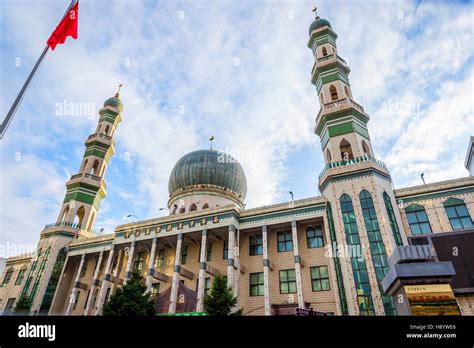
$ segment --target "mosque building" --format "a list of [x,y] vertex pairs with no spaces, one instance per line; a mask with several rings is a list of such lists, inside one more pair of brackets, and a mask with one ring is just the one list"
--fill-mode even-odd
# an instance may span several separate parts
[[[390,170],[374,153],[368,128],[370,117],[364,108],[354,100],[349,79],[350,67],[340,55],[336,44],[337,36],[329,21],[317,16],[309,29],[308,46],[315,57],[310,79],[316,89],[321,107],[315,121],[315,133],[320,139],[325,165],[320,174],[318,184],[321,195],[274,205],[246,209],[247,181],[243,167],[230,156],[214,149],[197,150],[187,154],[178,160],[170,175],[169,184],[168,216],[138,221],[117,226],[113,234],[99,235],[93,228],[99,207],[107,192],[106,171],[115,151],[114,136],[122,117],[123,107],[119,94],[106,100],[99,112],[100,117],[95,132],[86,138],[84,156],[77,172],[66,184],[66,193],[56,222],[45,225],[34,253],[9,258],[0,279],[0,313],[10,314],[19,299],[27,299],[32,314],[100,315],[104,304],[117,289],[127,283],[133,269],[143,273],[147,288],[154,294],[157,313],[204,312],[203,299],[216,275],[225,275],[244,315],[277,315],[294,314],[296,308],[309,309],[328,315],[397,315],[395,298],[384,292],[382,283],[390,268],[389,258],[396,249],[410,244],[410,238],[441,233],[474,232],[472,218],[474,214],[474,180],[472,176],[394,190]],[[452,290],[462,315],[474,315],[474,284],[469,288]]]

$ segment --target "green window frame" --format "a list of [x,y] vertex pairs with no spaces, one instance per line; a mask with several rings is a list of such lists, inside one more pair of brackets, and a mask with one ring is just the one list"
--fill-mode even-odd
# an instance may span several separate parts
[[6,304],[6,306],[3,315],[10,315],[13,311],[14,306],[16,298],[9,298]]
[[319,248],[324,247],[324,240],[323,236],[322,227],[321,226],[317,226],[315,227],[311,226],[306,229],[307,248]]
[[389,220],[392,232],[396,245],[397,246],[403,246],[403,242],[399,228],[393,208],[389,195],[385,192],[384,191],[383,196],[384,202],[387,213]]
[[212,261],[212,256],[213,252],[212,251],[212,247],[213,243],[211,242],[209,242],[207,247],[206,254],[206,260],[209,261],[207,262]]
[[155,261],[155,268],[162,268],[164,267],[165,255],[165,250],[166,249],[162,248],[160,250],[159,248]]
[[344,285],[340,260],[337,253],[338,246],[334,224],[334,221],[332,211],[332,205],[328,202],[326,206],[327,213],[328,227],[332,245],[334,262],[335,266],[336,276],[341,307],[341,311],[343,315],[348,315],[348,307],[345,293],[345,289]]
[[143,252],[138,252],[135,258],[134,259],[133,263],[132,270],[142,270],[144,261],[144,257],[145,253]]
[[184,245],[182,249],[181,258],[181,264],[184,265],[187,263],[188,253],[188,245]]
[[277,246],[278,252],[282,252],[293,251],[293,247],[292,232],[290,231],[280,231],[278,232],[277,233]]
[[[428,234],[433,233],[430,224],[429,219],[423,206],[416,206],[413,210],[409,210],[405,209],[406,216],[412,235],[417,235]],[[407,207],[408,208],[411,206]]]
[[26,271],[27,271],[27,267],[25,266],[20,269],[15,282],[15,285],[21,285],[22,282],[25,277]]
[[324,291],[330,290],[330,284],[329,280],[328,267],[324,265],[325,266],[319,266],[311,267],[310,270],[312,289],[313,292]]
[[226,260],[228,259],[228,242],[229,241],[225,240],[223,242],[223,259]]
[[249,276],[250,292],[250,296],[263,296],[264,294],[264,274],[263,272],[259,272],[257,273],[250,273]]
[[295,269],[288,269],[284,270],[280,270],[279,273],[279,277],[280,293],[283,294],[288,294],[295,293],[297,292],[296,283],[296,276]]
[[448,218],[451,226],[453,230],[457,230],[470,228],[474,227],[471,217],[468,211],[465,203],[460,204],[453,205],[445,206],[445,211]]
[[151,294],[153,296],[155,296],[159,294],[160,288],[160,284],[162,284],[158,282],[153,284],[152,283]]
[[204,293],[207,294],[209,293],[211,286],[211,279],[210,277],[206,277],[205,279],[204,288]]
[[263,253],[263,238],[261,234],[257,235],[251,235],[249,238],[249,255],[251,256],[262,255]]
[[[351,263],[357,295],[357,301],[360,315],[375,315],[375,313],[368,274],[366,266],[365,259],[358,256],[351,252]],[[343,194],[340,198],[340,203],[347,245],[357,250],[362,250],[354,209],[353,207],[352,200],[349,195]]]
[[382,282],[389,270],[389,265],[385,248],[381,233],[377,216],[373,202],[372,195],[364,189],[359,195],[360,202],[370,247],[370,251],[379,287],[382,298],[384,309],[386,315],[395,315],[396,313],[394,304],[392,298],[388,295],[384,295],[382,287]]
[[2,286],[5,286],[9,284],[13,275],[14,271],[13,267],[10,267],[5,274],[2,284]]

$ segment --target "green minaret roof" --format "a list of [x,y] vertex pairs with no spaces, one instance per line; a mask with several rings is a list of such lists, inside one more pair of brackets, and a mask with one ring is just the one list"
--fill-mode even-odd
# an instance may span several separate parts
[[229,155],[219,151],[210,149],[208,150],[198,150],[187,154],[178,160],[171,173],[169,181],[169,194],[172,195],[179,190],[188,187],[198,185],[214,185],[231,191],[240,196],[243,202],[247,192],[247,183],[245,174],[243,168],[234,158]]
[[119,95],[117,92],[114,97],[111,97],[107,99],[104,103],[103,107],[109,106],[117,108],[120,112],[123,110],[123,105],[119,97]]
[[310,26],[309,31],[309,36],[315,30],[322,27],[327,26],[332,29],[331,25],[329,21],[325,19],[323,19],[318,16],[312,23]]

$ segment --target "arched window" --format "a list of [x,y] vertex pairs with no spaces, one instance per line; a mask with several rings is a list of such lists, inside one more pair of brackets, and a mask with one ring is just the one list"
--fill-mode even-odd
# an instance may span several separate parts
[[[360,193],[359,197],[363,215],[367,234],[369,241],[371,254],[377,280],[381,289],[382,287],[382,282],[389,269],[388,259],[380,230],[379,224],[372,197],[368,191],[364,190]],[[382,294],[382,299],[385,312],[385,315],[395,315],[395,307],[393,301],[390,296]]]
[[337,253],[337,246],[338,246],[334,224],[334,220],[333,217],[331,204],[328,202],[326,207],[328,224],[328,228],[331,240],[332,250],[334,253],[333,255],[336,272],[336,277],[338,285],[339,294],[341,309],[343,315],[348,315],[347,299],[346,301],[345,289],[344,285],[340,260]]
[[362,146],[364,154],[364,155],[371,156],[372,156],[369,148],[366,142],[364,141],[366,140],[362,140]]
[[75,223],[79,225],[80,228],[82,225],[85,213],[85,209],[84,206],[80,206],[82,207],[79,207],[76,213],[76,218],[75,216],[74,223]]
[[67,250],[66,248],[62,248],[59,252],[54,265],[45,293],[43,300],[40,307],[40,311],[47,312],[49,309],[52,302],[53,298],[64,264],[66,258]]
[[324,97],[322,91],[320,94],[320,100],[321,106],[324,106],[325,101],[324,103]]
[[208,209],[209,207],[210,206],[206,203],[205,203],[202,208],[203,209]]
[[449,198],[448,200],[443,203],[447,215],[451,225],[452,229],[455,230],[470,228],[474,227],[472,220],[466,207],[466,204],[460,199],[453,198]]
[[97,160],[95,160],[93,165],[91,169],[91,174],[98,176],[96,175],[98,175],[99,165],[99,161]]
[[177,207],[176,203],[173,207],[172,214],[176,214],[177,212]]
[[[367,270],[365,260],[362,256],[358,256],[351,252],[351,262],[354,278],[357,296],[357,300],[360,315],[375,315],[374,307],[371,292],[370,284]],[[347,194],[343,194],[340,199],[340,203],[342,215],[342,219],[344,224],[344,229],[347,244],[354,250],[362,250],[362,247],[359,234],[354,210],[351,198]]]
[[393,208],[390,198],[386,192],[384,192],[383,195],[385,206],[389,219],[392,232],[395,242],[397,246],[401,246],[404,244],[403,243],[398,225],[396,219]]
[[105,128],[105,134],[107,134],[108,135],[110,127],[108,124]]
[[180,213],[185,213],[185,207],[183,207],[179,209],[179,213],[182,214]]
[[338,100],[338,95],[336,87],[333,85],[331,85],[329,89],[330,90],[331,100],[334,101]]
[[322,54],[323,56],[327,56],[327,51],[326,47],[323,47],[322,50]]
[[347,86],[344,86],[344,90],[347,98],[351,98],[351,96],[349,90]]
[[342,161],[346,161],[353,160],[354,158],[352,150],[352,148],[349,142],[344,138],[343,140],[342,138],[340,145],[340,149],[341,157]]
[[86,171],[86,167],[88,163],[88,159],[85,159],[82,166],[81,171],[84,172]]
[[329,163],[333,160],[332,159],[331,153],[329,149],[327,149],[326,152],[326,159],[327,163]]
[[406,215],[412,235],[428,234],[432,233],[431,227],[429,221],[429,220],[424,207],[420,205],[416,204],[412,204],[405,208]]
[[195,211],[197,211],[197,207],[196,204],[193,203],[190,207],[190,212]]
[[64,209],[64,210],[61,217],[60,222],[64,222],[66,219],[69,213],[69,203]]
[[97,129],[96,133],[100,133],[101,127],[102,129],[102,124],[99,124],[97,128]]
[[307,248],[315,248],[324,247],[324,240],[323,236],[322,227],[321,226],[313,227],[311,226],[306,229]]

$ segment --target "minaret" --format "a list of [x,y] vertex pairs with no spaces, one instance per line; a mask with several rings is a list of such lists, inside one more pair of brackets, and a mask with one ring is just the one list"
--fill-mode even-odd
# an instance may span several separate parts
[[[391,315],[395,313],[392,298],[382,294],[381,282],[388,271],[387,258],[396,246],[407,242],[393,192],[390,174],[383,161],[375,159],[367,125],[370,118],[362,106],[354,101],[349,79],[350,68],[344,59],[339,56],[336,43],[337,37],[329,21],[321,18],[317,15],[310,27],[308,47],[312,49],[315,62],[311,72],[311,82],[315,85],[321,108],[316,118],[315,133],[319,136],[326,165],[319,176],[319,189],[327,201],[326,212],[328,221],[327,232],[333,248],[347,245],[353,256],[339,257],[335,255],[333,259],[339,286],[338,295],[342,314],[361,315]],[[354,251],[362,257],[354,257]]]
[[106,185],[104,177],[110,158],[115,152],[115,146],[113,138],[117,127],[121,119],[121,112],[123,108],[118,91],[115,96],[110,98],[105,101],[103,107],[99,111],[100,118],[95,132],[88,137],[85,142],[86,148],[80,168],[77,174],[71,176],[70,180],[66,183],[67,191],[62,208],[58,217],[57,223],[72,224],[87,236],[91,230],[95,220],[100,203],[106,195]]
[[72,176],[66,184],[67,191],[56,223],[46,225],[41,234],[35,255],[32,259],[26,280],[21,294],[21,298],[26,298],[30,304],[30,310],[33,314],[40,313],[48,313],[66,257],[67,247],[75,238],[88,238],[96,236],[93,226],[100,204],[106,194],[106,185],[104,177],[109,161],[115,150],[113,138],[117,127],[121,120],[121,113],[123,108],[118,91],[115,96],[106,100],[99,112],[99,120],[95,132],[88,137],[85,142],[86,147],[83,159],[78,173]]

